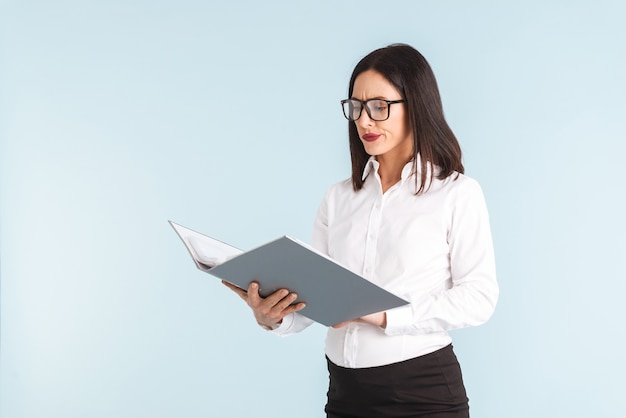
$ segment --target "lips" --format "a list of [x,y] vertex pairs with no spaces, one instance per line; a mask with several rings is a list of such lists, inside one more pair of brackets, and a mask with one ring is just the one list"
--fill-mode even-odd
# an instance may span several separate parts
[[367,142],[372,142],[377,140],[381,135],[379,134],[367,133],[362,136],[362,139]]

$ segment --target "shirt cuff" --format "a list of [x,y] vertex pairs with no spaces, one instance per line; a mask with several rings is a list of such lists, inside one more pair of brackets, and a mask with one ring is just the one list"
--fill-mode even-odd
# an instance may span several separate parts
[[287,315],[283,318],[282,322],[273,328],[268,330],[277,335],[285,335],[289,334],[289,330],[290,330],[295,320],[295,314],[292,313]]
[[386,335],[398,335],[406,333],[412,324],[413,313],[411,305],[406,305],[386,311],[386,326],[384,330]]
[[260,324],[258,324],[260,327],[267,331],[271,331],[275,330],[279,328],[281,324],[279,323],[276,324],[272,326],[271,327],[266,325]]
[[276,335],[282,336],[286,336],[298,333],[306,328],[311,325],[314,321],[300,314],[296,313],[292,313],[287,315],[283,318],[282,323],[276,328],[270,331],[271,332]]
[[431,307],[432,301],[430,295],[426,294],[416,300],[413,300],[410,304],[406,305],[386,311],[387,321],[385,329],[385,334],[389,335],[416,334],[419,330],[418,324],[426,318]]

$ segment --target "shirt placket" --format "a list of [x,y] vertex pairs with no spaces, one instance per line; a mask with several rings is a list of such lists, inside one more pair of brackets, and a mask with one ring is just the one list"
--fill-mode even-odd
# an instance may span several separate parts
[[375,261],[380,224],[381,217],[385,198],[386,195],[379,195],[372,206],[366,236],[365,252],[364,256],[363,273],[364,277],[371,281],[373,277],[375,265]]
[[[380,222],[386,194],[377,197],[372,206],[365,238],[366,239],[363,269],[362,273],[365,278],[372,281],[375,271],[375,263],[378,235],[379,237]],[[358,350],[358,323],[352,323],[347,326],[345,337],[344,352],[344,358],[346,362],[345,367],[356,367],[356,363]]]

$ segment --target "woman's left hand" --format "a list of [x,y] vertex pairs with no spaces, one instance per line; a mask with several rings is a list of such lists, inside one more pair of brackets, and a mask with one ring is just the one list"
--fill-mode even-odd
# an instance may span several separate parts
[[349,324],[353,322],[362,322],[378,326],[382,328],[386,328],[386,312],[382,311],[384,312],[380,312],[368,315],[355,319],[343,322],[332,326],[334,328],[340,328]]

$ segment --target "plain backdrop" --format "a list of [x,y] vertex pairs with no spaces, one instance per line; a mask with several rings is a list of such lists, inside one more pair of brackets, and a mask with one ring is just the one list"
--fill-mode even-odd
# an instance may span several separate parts
[[454,346],[463,368],[473,418],[624,417],[624,344],[626,235],[623,171],[626,137],[626,7],[622,1],[307,1],[284,1],[110,0],[8,1],[0,1],[0,272],[1,276],[0,409],[1,418],[144,417],[322,417],[328,380],[323,352],[325,328],[317,324],[295,337],[279,338],[258,329],[247,307],[215,279],[197,270],[167,221],[173,220],[247,250],[286,233],[308,242],[314,215],[326,188],[350,174],[346,123],[340,109],[352,68],[369,51],[397,41],[412,44],[426,56],[437,75],[447,119],[462,144],[467,174],[481,182],[489,206],[502,294],[494,317],[484,326],[453,332]]

